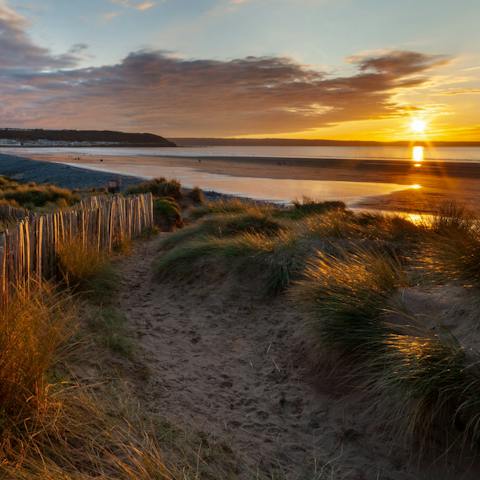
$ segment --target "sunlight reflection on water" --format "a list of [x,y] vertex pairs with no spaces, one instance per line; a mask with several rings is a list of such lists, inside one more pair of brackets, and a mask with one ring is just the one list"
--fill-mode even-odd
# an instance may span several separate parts
[[100,171],[137,176],[149,179],[162,176],[176,179],[187,187],[198,186],[207,191],[212,191],[263,200],[286,203],[306,197],[321,201],[328,200],[342,200],[349,204],[353,203],[365,197],[383,195],[411,188],[419,188],[418,184],[409,186],[391,183],[365,182],[333,181],[278,179],[233,176],[209,173],[186,167],[168,167],[160,165],[142,164],[140,161],[134,164],[117,164],[110,159],[108,165],[96,166],[86,163],[68,163],[72,166]]
[[424,160],[424,147],[422,146],[414,146],[412,149],[412,161],[415,162],[415,167],[421,167]]

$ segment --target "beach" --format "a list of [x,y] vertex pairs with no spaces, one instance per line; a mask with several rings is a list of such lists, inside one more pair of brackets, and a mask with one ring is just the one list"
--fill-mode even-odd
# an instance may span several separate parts
[[261,199],[286,202],[301,198],[302,194],[323,200],[345,200],[350,207],[396,211],[430,213],[436,210],[441,203],[454,201],[475,209],[480,206],[480,164],[473,162],[424,161],[420,164],[399,159],[390,161],[370,159],[366,160],[325,158],[281,158],[242,156],[229,157],[221,156],[210,157],[109,155],[107,151],[93,154],[79,153],[74,155],[61,152],[57,153],[40,151],[28,154],[29,158],[57,164],[65,164],[99,172],[112,172],[126,177],[151,178],[162,176],[179,178],[184,185],[192,187],[197,185],[207,190],[217,190],[224,193]]

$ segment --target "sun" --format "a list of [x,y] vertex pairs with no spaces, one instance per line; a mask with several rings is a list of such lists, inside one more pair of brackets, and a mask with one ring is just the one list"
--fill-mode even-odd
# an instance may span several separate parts
[[425,120],[419,118],[415,118],[411,120],[410,126],[411,130],[415,133],[425,133],[427,126],[427,124]]

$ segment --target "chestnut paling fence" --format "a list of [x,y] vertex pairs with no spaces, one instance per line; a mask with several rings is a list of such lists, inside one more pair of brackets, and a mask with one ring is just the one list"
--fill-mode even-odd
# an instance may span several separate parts
[[109,252],[123,242],[136,238],[154,225],[153,214],[153,199],[151,193],[126,197],[118,195],[114,196],[90,197],[72,208],[59,210],[52,213],[26,216],[18,221],[13,228],[9,228],[0,234],[0,273],[1,277],[0,294],[3,303],[7,302],[11,292],[18,288],[27,287],[33,282],[41,283],[53,279],[58,272],[58,247],[64,243],[79,239],[84,247],[95,248],[101,251]]

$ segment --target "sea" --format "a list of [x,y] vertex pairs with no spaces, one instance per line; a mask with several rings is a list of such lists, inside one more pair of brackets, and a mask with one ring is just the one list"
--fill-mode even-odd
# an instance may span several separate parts
[[[205,190],[262,200],[286,203],[305,197],[321,200],[342,200],[351,205],[367,197],[383,195],[409,188],[419,189],[421,185],[411,185],[388,183],[356,181],[317,180],[280,178],[268,178],[268,172],[262,177],[247,177],[219,174],[206,171],[199,165],[193,168],[162,162],[162,158],[175,158],[179,157],[205,159],[216,157],[233,158],[237,157],[290,159],[289,164],[294,165],[295,159],[302,159],[303,164],[310,159],[339,159],[417,162],[432,161],[454,163],[480,163],[480,147],[434,147],[362,146],[358,147],[330,146],[216,146],[212,147],[184,147],[170,148],[70,147],[4,148],[0,149],[2,153],[28,157],[32,155],[52,156],[63,163],[98,171],[106,171],[120,174],[137,176],[145,179],[159,177],[176,178],[186,187],[198,186]],[[89,162],[88,157],[105,157],[105,162]]]

